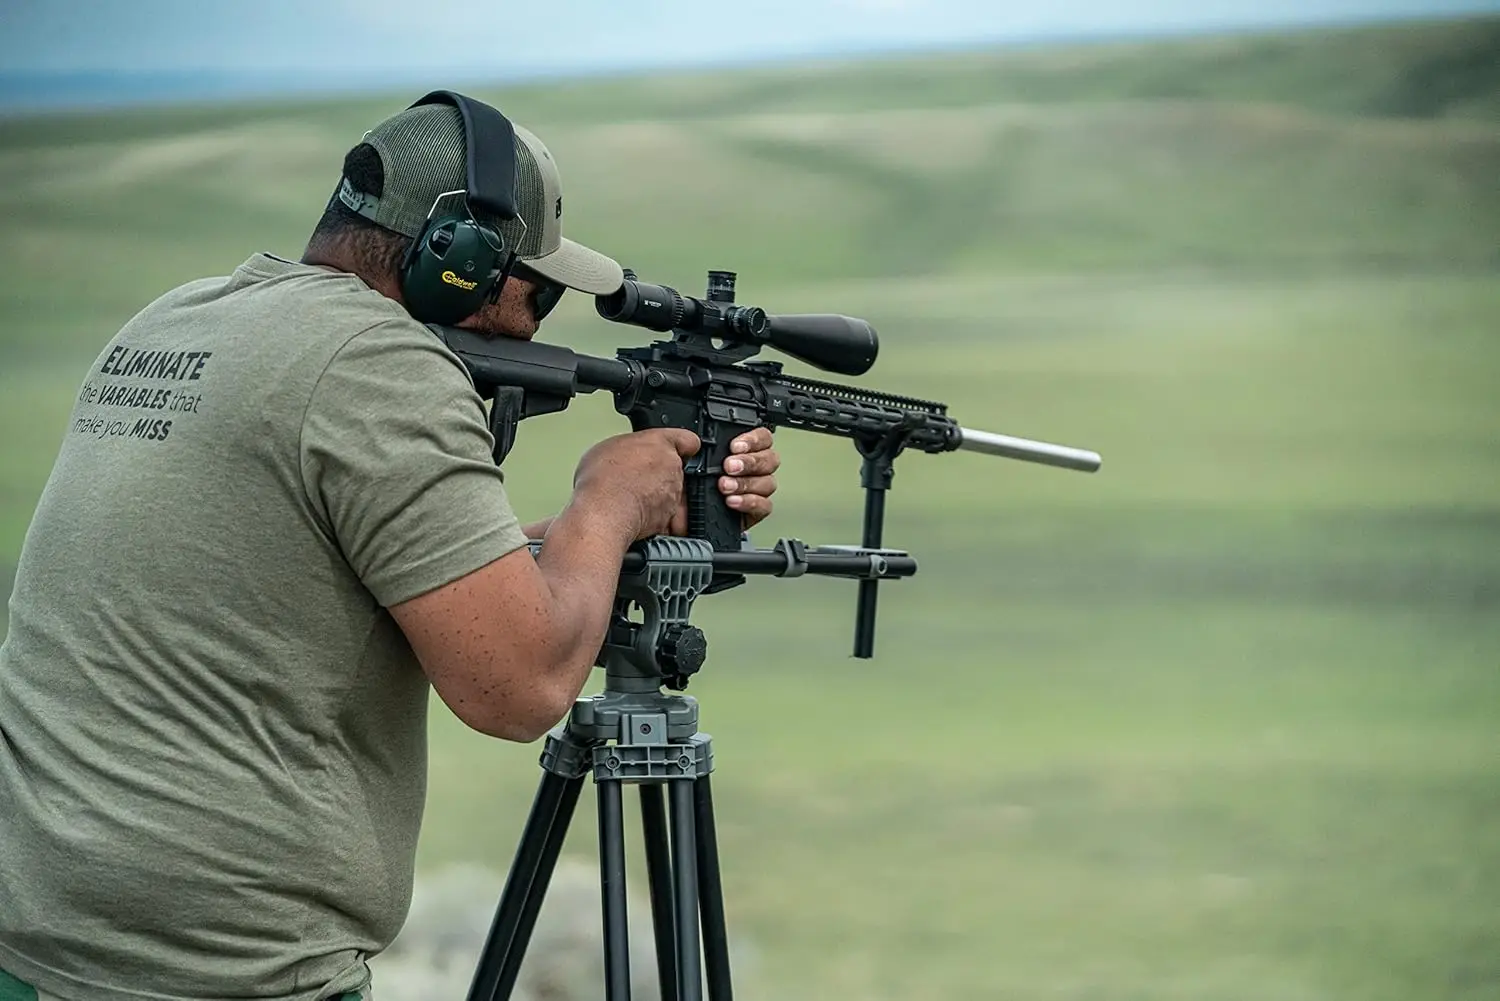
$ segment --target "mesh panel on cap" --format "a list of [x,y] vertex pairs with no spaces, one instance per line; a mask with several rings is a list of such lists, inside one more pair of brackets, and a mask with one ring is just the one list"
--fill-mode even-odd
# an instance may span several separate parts
[[[516,142],[516,193],[519,220],[503,220],[499,227],[508,246],[513,246],[520,257],[536,257],[543,253],[543,228],[545,199],[543,179],[532,151],[518,138]],[[525,225],[525,231],[522,235],[522,221]]]
[[466,156],[461,115],[457,109],[446,105],[425,105],[399,113],[377,126],[365,139],[381,155],[385,180],[376,222],[408,236],[417,236],[438,194],[464,188],[467,184]]

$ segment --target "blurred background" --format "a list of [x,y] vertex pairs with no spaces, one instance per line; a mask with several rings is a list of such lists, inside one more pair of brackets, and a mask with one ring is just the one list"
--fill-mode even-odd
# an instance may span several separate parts
[[[8,594],[23,537],[88,362],[123,321],[158,293],[266,250],[295,259],[361,132],[434,86],[467,89],[539,134],[560,161],[569,233],[657,282],[701,297],[708,268],[739,272],[739,300],[777,312],[839,312],[868,318],[881,334],[881,358],[856,384],[946,402],[963,425],[1099,450],[1105,465],[1092,476],[964,453],[900,459],[884,538],[918,556],[918,576],[884,586],[874,659],[850,657],[855,589],[844,581],[761,579],[696,603],[711,658],[690,686],[716,750],[715,794],[730,927],[742,998],[1391,1001],[1500,999],[1500,6],[1425,2],[1062,2],[1045,7],[934,0],[620,4],[562,0],[532,8],[452,0],[229,4],[9,2],[0,16],[0,595]],[[386,999],[460,996],[539,778],[537,751],[470,733],[435,702],[429,804],[413,918],[375,981]],[[783,431],[781,491],[755,542],[855,543],[860,529],[859,457],[846,441]],[[595,822],[587,790],[527,976],[532,998],[595,998]],[[604,398],[581,397],[566,413],[526,422],[505,468],[523,519],[555,512],[586,446],[627,426]],[[539,336],[596,355],[649,341],[650,332],[605,323],[574,293]],[[644,888],[632,827],[632,890]]]

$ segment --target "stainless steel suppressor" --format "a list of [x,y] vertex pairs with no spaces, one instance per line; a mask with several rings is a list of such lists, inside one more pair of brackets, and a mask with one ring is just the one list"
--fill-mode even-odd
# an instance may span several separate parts
[[1102,459],[1098,453],[1083,449],[960,427],[961,441],[958,450],[969,450],[1026,461],[1086,472],[1095,472],[1101,467]]

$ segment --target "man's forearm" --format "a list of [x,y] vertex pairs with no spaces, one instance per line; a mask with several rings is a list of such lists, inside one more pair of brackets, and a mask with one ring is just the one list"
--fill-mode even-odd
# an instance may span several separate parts
[[554,612],[561,623],[567,623],[564,632],[571,641],[555,663],[561,675],[557,680],[567,690],[570,701],[586,683],[606,630],[617,586],[620,563],[634,535],[609,506],[576,496],[559,515],[525,527],[529,538],[546,540],[536,560],[552,594]]

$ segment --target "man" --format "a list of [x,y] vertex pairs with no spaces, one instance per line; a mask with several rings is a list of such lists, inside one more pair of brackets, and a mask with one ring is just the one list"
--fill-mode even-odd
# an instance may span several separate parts
[[[616,436],[594,446],[578,462],[570,501],[556,517],[524,528],[510,509],[479,396],[456,357],[403,307],[400,273],[407,247],[443,194],[465,188],[464,123],[454,106],[435,103],[405,110],[377,126],[347,155],[340,186],[298,263],[257,253],[229,276],[196,280],[166,294],[131,319],[94,361],[22,549],[0,674],[0,995],[109,1001],[251,998],[293,1000],[369,996],[367,958],[393,939],[406,917],[424,791],[428,685],[466,725],[506,740],[534,741],[562,718],[587,681],[605,630],[621,559],[633,540],[685,530],[681,461],[700,445],[692,433],[658,429]],[[559,172],[540,140],[516,126],[518,220],[493,220],[519,258],[497,296],[458,324],[491,336],[530,338],[565,286],[595,295],[618,289],[623,272],[614,261],[562,238]],[[778,460],[767,429],[743,435],[719,487],[750,525],[770,514]],[[546,538],[534,559],[526,538]]]

